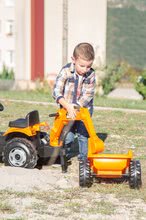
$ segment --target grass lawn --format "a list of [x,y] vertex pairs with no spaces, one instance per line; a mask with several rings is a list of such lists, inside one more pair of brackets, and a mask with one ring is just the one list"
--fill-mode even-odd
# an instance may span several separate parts
[[[139,190],[131,190],[127,183],[115,184],[94,184],[92,188],[86,189],[74,188],[69,190],[65,190],[61,192],[59,190],[50,194],[51,190],[44,194],[37,192],[33,193],[30,195],[26,194],[25,196],[28,196],[38,198],[42,201],[42,204],[50,205],[59,209],[59,203],[61,206],[60,215],[66,219],[65,213],[70,213],[73,215],[83,212],[88,215],[97,214],[101,213],[104,217],[101,219],[113,219],[107,216],[114,215],[121,212],[119,211],[129,213],[127,219],[139,220],[140,219],[146,219],[146,149],[146,113],[125,112],[115,111],[95,110],[93,116],[93,120],[97,133],[106,137],[105,142],[105,153],[127,153],[129,149],[132,149],[135,158],[140,160],[142,167],[142,175],[143,187]],[[50,105],[32,104],[11,102],[7,101],[2,101],[6,109],[1,113],[1,131],[6,130],[9,120],[13,120],[19,117],[23,117],[30,111],[35,109],[39,110],[41,121],[47,120],[51,126],[54,120],[47,115],[56,111],[57,107]],[[42,95],[38,93],[14,92],[0,92],[0,98],[11,99],[24,99],[53,102],[49,94]],[[145,101],[127,101],[111,100],[99,98],[95,98],[95,103],[100,106],[109,106],[145,109],[146,104]],[[0,196],[7,203],[7,197],[10,196],[20,197],[20,193],[19,195],[6,191],[1,191]],[[65,209],[67,211],[64,213],[61,211]],[[2,209],[0,203],[0,214]],[[35,209],[31,206],[31,210]],[[51,194],[51,201],[49,198]],[[83,217],[78,219],[84,219]],[[43,214],[43,207],[42,212]]]
[[[33,91],[29,92],[25,91],[0,91],[0,99],[10,99],[25,100],[34,101],[51,102],[55,102],[53,98],[52,97],[51,90],[50,92],[48,88],[48,93],[44,93]],[[114,99],[110,98],[102,97],[95,96],[94,103],[94,105],[99,106],[107,107],[124,108],[135,109],[139,109],[146,110],[146,101],[144,100],[132,100],[118,99]]]
[[[107,135],[107,139],[104,141],[108,143],[107,144],[106,151],[115,152],[123,152],[130,147],[136,146],[134,150],[135,155],[140,158],[146,158],[145,143],[146,145],[146,113],[136,113],[116,111],[111,111],[95,110],[93,116],[94,124],[98,133],[102,133]],[[57,110],[57,105],[49,105],[49,101],[55,103],[50,94],[50,91],[48,94],[44,94],[37,92],[28,92],[20,91],[22,92],[10,91],[0,91],[0,99],[5,99],[6,100],[1,102],[5,105],[5,110],[0,114],[2,115],[1,120],[1,129],[6,129],[9,120],[13,120],[20,117],[24,117],[29,111],[37,109],[40,113],[40,119],[49,121],[49,123],[52,123],[53,118],[49,118],[48,114],[53,112]],[[128,108],[141,109],[145,109],[146,101],[139,101],[119,100],[95,97],[95,105],[100,106],[106,106]],[[11,102],[7,101],[11,99],[48,102],[48,105],[38,104],[31,103],[31,104],[24,103],[18,102],[20,103]]]

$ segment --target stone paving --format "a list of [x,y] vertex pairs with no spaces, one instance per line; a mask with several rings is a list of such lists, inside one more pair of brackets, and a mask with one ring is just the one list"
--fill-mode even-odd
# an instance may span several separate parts
[[144,98],[133,88],[116,88],[116,89],[109,93],[107,97],[110,98],[117,98],[128,99],[141,100]]

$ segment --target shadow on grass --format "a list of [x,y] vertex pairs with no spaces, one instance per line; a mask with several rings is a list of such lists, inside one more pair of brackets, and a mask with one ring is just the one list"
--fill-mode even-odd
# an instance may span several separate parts
[[108,135],[107,133],[96,133],[97,136],[104,142],[106,139]]

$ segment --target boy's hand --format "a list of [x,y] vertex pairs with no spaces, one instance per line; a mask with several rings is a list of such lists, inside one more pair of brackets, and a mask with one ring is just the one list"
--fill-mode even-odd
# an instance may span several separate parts
[[76,117],[76,112],[78,111],[74,108],[74,104],[68,104],[66,107],[66,109],[70,118],[73,119]]
[[77,109],[74,108],[75,104],[70,104],[63,98],[65,97],[61,97],[59,100],[59,104],[61,105],[67,110],[69,118],[74,119],[76,117]]

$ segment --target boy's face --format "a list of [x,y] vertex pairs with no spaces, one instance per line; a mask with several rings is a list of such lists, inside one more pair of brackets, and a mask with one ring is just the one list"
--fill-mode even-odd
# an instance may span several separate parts
[[75,69],[78,74],[83,76],[85,74],[89,71],[93,63],[92,59],[91,61],[89,61],[85,60],[80,57],[76,58],[76,60],[73,56],[72,59],[72,60],[75,65]]

